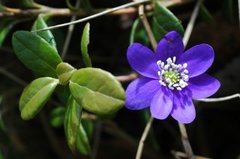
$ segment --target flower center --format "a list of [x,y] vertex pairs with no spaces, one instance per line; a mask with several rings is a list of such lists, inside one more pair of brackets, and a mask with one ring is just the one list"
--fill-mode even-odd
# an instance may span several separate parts
[[175,64],[176,60],[176,59],[175,55],[173,58],[168,58],[165,63],[162,61],[161,60],[157,61],[157,64],[160,70],[159,72],[158,70],[159,82],[160,84],[169,88],[173,90],[175,89],[180,91],[188,85],[188,80],[189,80],[187,67],[187,63],[181,64]]

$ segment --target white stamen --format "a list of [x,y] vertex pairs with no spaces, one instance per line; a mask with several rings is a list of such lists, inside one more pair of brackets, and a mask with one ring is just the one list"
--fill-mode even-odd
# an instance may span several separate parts
[[165,62],[161,62],[161,68],[163,68],[165,64],[163,63]]
[[164,66],[164,70],[167,70],[169,68],[169,64],[167,64]]
[[159,83],[163,86],[165,86],[172,90],[176,89],[176,90],[180,91],[188,85],[187,81],[188,83],[189,78],[188,73],[190,72],[186,69],[187,67],[187,63],[181,64],[175,64],[176,60],[176,56],[175,56],[171,58],[169,57],[166,61],[166,63],[160,60],[157,61],[157,64],[159,68],[158,74],[159,78]]
[[187,67],[187,63],[184,63],[183,66],[183,68],[186,68]]
[[173,63],[177,62],[176,61],[176,57],[174,55],[173,59]]
[[179,84],[174,84],[173,87],[179,87]]
[[166,86],[166,82],[165,84],[162,80],[158,80],[160,81],[158,82],[164,86]]
[[167,61],[168,64],[171,64],[172,63],[172,59],[170,58],[168,58]]
[[190,72],[186,69],[184,69],[183,73],[188,74]]
[[180,87],[176,87],[177,90],[181,91],[183,89]]

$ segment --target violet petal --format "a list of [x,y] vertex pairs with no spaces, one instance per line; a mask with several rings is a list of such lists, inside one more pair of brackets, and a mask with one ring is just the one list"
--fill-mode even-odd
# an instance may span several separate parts
[[147,77],[155,79],[158,79],[158,75],[157,73],[158,71],[157,60],[153,52],[148,48],[138,43],[134,43],[128,47],[127,53],[127,57],[128,61],[132,68],[140,74]]
[[214,58],[214,51],[212,47],[210,45],[206,44],[199,44],[201,45],[197,45],[191,48],[181,55],[177,61],[179,64],[187,63],[187,69],[189,72],[189,77],[194,77],[199,75],[203,73],[212,65]]
[[175,31],[170,31],[172,32],[168,32],[165,36],[158,44],[156,51],[156,55],[158,59],[162,61],[166,61],[167,58],[175,56],[178,58],[180,54],[182,54],[184,50],[184,47],[181,36]]
[[171,111],[173,106],[173,96],[172,92],[168,89],[164,87],[162,87],[154,96],[151,102],[150,107],[151,115],[155,118],[159,119],[163,119],[167,118]]
[[161,86],[160,85],[158,80],[153,80],[149,78],[142,77],[135,80],[129,84],[126,90],[126,102],[125,104],[128,109],[137,110],[143,109],[149,106],[150,106],[151,100],[152,98]]
[[181,92],[174,92],[174,101],[173,108],[171,114],[172,117],[176,120],[181,123],[190,123],[194,120],[196,115],[195,108],[193,103],[189,92],[186,92],[186,90],[182,90]]
[[207,74],[202,74],[202,75],[192,78],[191,77],[188,83],[188,88],[192,93],[192,98],[197,99],[205,98],[210,96],[214,94],[220,87],[220,82],[216,79],[212,77]]

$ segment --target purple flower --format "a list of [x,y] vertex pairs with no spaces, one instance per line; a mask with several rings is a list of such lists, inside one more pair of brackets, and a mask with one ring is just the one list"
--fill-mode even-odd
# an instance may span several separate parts
[[205,73],[208,68],[212,65],[214,58],[214,51],[212,47],[206,44],[197,45],[184,52],[184,47],[182,39],[178,33],[173,31],[167,33],[163,39],[159,42],[155,53],[146,47],[138,43],[134,43],[130,45],[127,51],[127,58],[132,68],[143,76],[130,83],[126,91],[126,108],[134,110],[138,110],[146,108],[150,106],[150,110],[151,114],[154,118],[161,119],[167,118],[169,114],[180,123],[189,123],[193,121],[196,115],[195,108],[192,99],[199,99],[211,96],[219,89],[220,85],[219,81]]

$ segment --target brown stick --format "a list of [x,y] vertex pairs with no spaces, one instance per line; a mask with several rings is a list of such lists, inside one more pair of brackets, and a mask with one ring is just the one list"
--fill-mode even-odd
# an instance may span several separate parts
[[[5,11],[1,11],[0,13],[0,17],[5,17],[24,16],[37,16],[40,14],[46,14],[54,16],[73,16],[71,15],[84,16],[89,15],[89,13],[84,10],[81,9],[77,11],[72,11],[67,8],[57,8],[43,7],[40,9],[27,9],[9,8],[6,7]],[[107,15],[119,15],[132,14],[136,14],[138,11],[138,9],[134,7],[128,7],[130,8],[126,8],[118,10]],[[164,6],[166,7],[182,5],[194,1],[192,0],[170,0],[172,1],[161,2],[163,7]],[[146,11],[150,11],[152,10],[152,6],[150,5],[146,5],[145,9]],[[96,9],[92,12],[95,13],[101,12],[107,9]]]

